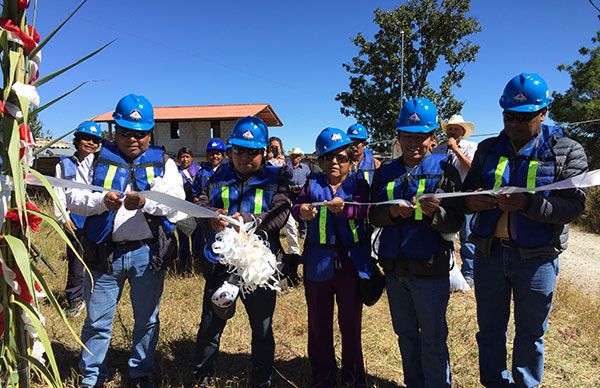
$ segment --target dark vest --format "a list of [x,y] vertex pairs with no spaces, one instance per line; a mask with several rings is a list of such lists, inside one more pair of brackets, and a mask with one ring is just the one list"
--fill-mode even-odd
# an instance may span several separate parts
[[[272,201],[278,186],[278,178],[281,168],[267,165],[243,182],[230,163],[223,163],[208,180],[207,187],[209,205],[214,208],[227,210],[229,216],[237,212],[258,214],[270,211],[272,206]],[[212,250],[212,244],[215,240],[216,231],[211,230],[207,231],[207,241],[205,247],[205,257],[212,263],[218,262],[218,257]],[[281,247],[278,236],[269,236],[269,246],[274,253],[280,250]]]
[[[347,219],[330,212],[326,206],[318,206],[318,216],[308,222],[307,235],[304,247],[305,251],[303,255],[305,259],[304,265],[305,275],[310,281],[325,281],[330,279],[335,275],[334,256],[336,249],[342,249],[346,251],[358,273],[360,278],[368,279],[373,271],[371,256],[369,236],[366,232],[365,219]],[[308,180],[308,197],[310,202],[321,202],[325,200],[331,200],[335,197],[339,197],[347,201],[351,201],[357,189],[357,180],[363,178],[354,173],[347,177],[334,195],[325,174],[316,174]]]
[[[564,132],[558,127],[543,125],[539,134],[522,148],[519,152],[515,152],[506,134],[502,132],[486,154],[482,165],[481,180],[484,189],[491,189],[509,186],[532,188],[552,183],[556,180],[557,168],[556,157],[552,148],[557,139],[564,136]],[[510,212],[508,222],[509,236],[519,247],[530,249],[537,248],[550,244],[554,237],[554,230],[553,225],[533,220],[523,215],[519,212]],[[476,236],[487,237],[494,235],[498,221],[502,213],[500,209],[496,208],[476,213],[471,222],[472,233]],[[548,197],[550,192],[546,191],[541,194]]]

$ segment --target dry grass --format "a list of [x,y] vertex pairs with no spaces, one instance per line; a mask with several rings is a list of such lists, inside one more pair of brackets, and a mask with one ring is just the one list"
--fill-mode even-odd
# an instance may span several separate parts
[[[587,297],[563,283],[559,283],[546,341],[545,387],[600,387],[600,299]],[[157,354],[158,368],[155,375],[161,386],[193,386],[192,371],[195,337],[200,314],[203,283],[201,276],[194,274],[178,275],[174,271],[167,276],[161,307],[161,331]],[[293,386],[304,387],[310,385],[310,373],[306,350],[307,328],[303,288],[299,287],[278,297],[274,323],[276,342],[275,387]],[[363,316],[363,348],[370,386],[381,387],[399,386],[402,381],[402,371],[397,339],[392,330],[386,295],[375,306],[365,309]],[[448,313],[450,332],[449,344],[454,385],[461,387],[478,386],[475,304],[473,293],[451,295]],[[239,308],[237,314],[229,321],[222,338],[222,349],[217,376],[219,387],[246,386],[250,359],[250,333],[244,308]],[[115,318],[112,344],[107,359],[111,375],[107,387],[124,386],[131,337],[132,313],[127,290],[125,290]],[[76,342],[51,309],[47,305],[43,309],[66,386],[76,386],[79,349]],[[62,294],[65,282],[66,263],[63,259],[63,243],[45,226],[34,240],[56,268],[56,276],[45,270],[48,281],[56,294]],[[84,316],[72,320],[77,332],[81,329]],[[336,346],[339,356],[340,338],[336,331]]]

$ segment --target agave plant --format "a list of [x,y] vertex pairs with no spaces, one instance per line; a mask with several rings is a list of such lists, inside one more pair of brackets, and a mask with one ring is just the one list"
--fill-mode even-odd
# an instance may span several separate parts
[[35,175],[53,198],[57,200],[52,187],[42,175],[30,168],[33,156],[33,140],[27,123],[31,114],[40,112],[81,87],[84,83],[48,103],[41,105],[36,89],[73,67],[97,54],[112,42],[103,46],[68,66],[43,77],[39,78],[41,49],[83,5],[85,0],[52,32],[42,40],[33,26],[27,24],[28,13],[35,21],[36,13],[35,6],[29,8],[29,0],[4,0],[0,25],[0,50],[3,81],[0,105],[1,156],[0,163],[0,220],[1,224],[0,245],[0,386],[29,387],[31,376],[54,388],[63,385],[38,303],[39,295],[47,298],[66,326],[78,341],[78,336],[70,325],[54,295],[48,287],[34,257],[33,248],[28,238],[42,222],[49,224],[71,249],[76,252],[60,225],[51,216],[41,213],[30,200],[26,191],[27,176]]

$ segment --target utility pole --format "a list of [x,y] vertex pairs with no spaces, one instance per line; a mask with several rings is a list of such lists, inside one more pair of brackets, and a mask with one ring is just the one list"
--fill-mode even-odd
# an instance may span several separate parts
[[403,103],[403,90],[404,70],[404,32],[402,29],[401,34],[401,73],[400,94],[400,109],[402,109]]

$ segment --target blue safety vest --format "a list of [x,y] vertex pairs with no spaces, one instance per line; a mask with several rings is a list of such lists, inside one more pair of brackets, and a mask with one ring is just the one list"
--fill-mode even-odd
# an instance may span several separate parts
[[[92,184],[103,187],[108,190],[116,190],[124,192],[128,184],[132,190],[141,191],[150,189],[149,182],[152,178],[164,176],[165,167],[164,150],[160,147],[151,146],[130,164],[123,157],[113,142],[105,142],[99,154],[94,163],[94,174]],[[87,238],[97,243],[106,242],[112,235],[114,220],[116,212],[112,211],[107,211],[100,214],[87,217],[84,230]],[[159,217],[162,225],[167,233],[173,232],[175,226],[164,217]]]
[[[304,247],[304,260],[305,276],[312,281],[327,281],[335,275],[334,256],[336,249],[342,248],[346,251],[361,278],[368,279],[373,269],[370,254],[370,243],[364,219],[347,219],[333,213],[325,206],[319,206],[317,216],[312,220],[307,222],[307,235]],[[351,201],[357,189],[357,180],[363,178],[356,174],[349,175],[340,186],[334,196],[327,178],[324,174],[314,174],[308,181],[308,198],[310,202],[321,202],[327,200],[329,201],[338,196],[346,201]]]
[[[210,207],[227,210],[229,216],[237,212],[242,213],[260,214],[271,210],[273,197],[278,187],[278,177],[280,173],[281,167],[267,165],[263,167],[256,173],[244,182],[230,163],[223,163],[208,180],[207,187],[208,198]],[[205,247],[205,257],[212,263],[218,262],[218,257],[212,250],[212,244],[215,240],[216,232],[211,229],[207,233],[207,239]],[[278,234],[274,236],[269,236],[269,246],[273,252],[277,252],[281,247]]]
[[[199,196],[204,186],[205,188],[210,177],[214,174],[214,170],[211,164],[207,162],[201,162],[200,167],[195,176],[191,192],[192,196]],[[229,163],[225,161],[220,164]]]
[[[563,130],[558,127],[542,125],[540,133],[522,148],[519,152],[515,151],[509,139],[503,131],[494,143],[486,153],[481,170],[481,181],[483,189],[490,189],[511,186],[531,188],[553,183],[556,177],[556,158],[552,148],[557,139],[564,136]],[[552,242],[554,235],[554,225],[533,220],[523,215],[519,212],[510,212],[508,220],[508,230],[511,240],[520,247],[529,249],[542,247]],[[486,238],[494,235],[502,210],[496,208],[476,213],[471,222],[472,233],[477,236]],[[540,192],[546,197],[550,195],[550,191]]]
[[364,152],[363,157],[358,167],[358,171],[362,175],[369,185],[372,183],[373,175],[376,168],[375,165],[375,161],[371,149],[365,148]]
[[[59,162],[61,166],[63,177],[63,179],[72,181],[75,179],[79,162],[76,156],[74,155],[68,157],[61,157]],[[81,215],[75,214],[71,212],[70,217],[75,226],[79,229],[83,228],[86,218],[85,216]]]
[[[378,186],[376,189],[377,201],[400,199],[411,201],[413,197],[418,197],[423,194],[436,192],[439,187],[449,155],[445,154],[430,154],[421,161],[412,171],[408,172],[403,162],[398,158],[381,166],[379,170]],[[436,230],[431,227],[429,222],[423,220],[424,216],[417,199],[417,204],[413,218],[400,223],[384,227],[381,232],[380,237],[378,253],[379,258],[385,260],[404,259],[420,261],[427,261],[433,259],[442,245],[442,237]]]

